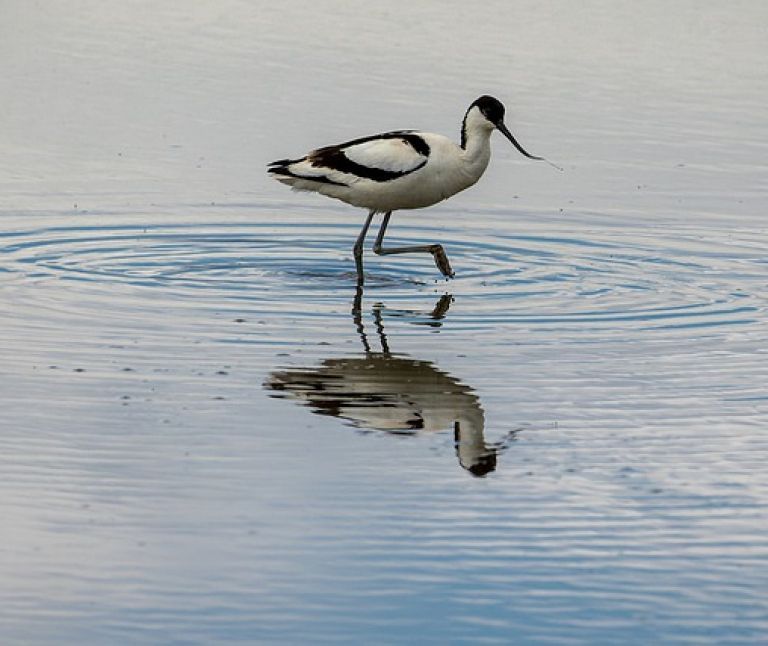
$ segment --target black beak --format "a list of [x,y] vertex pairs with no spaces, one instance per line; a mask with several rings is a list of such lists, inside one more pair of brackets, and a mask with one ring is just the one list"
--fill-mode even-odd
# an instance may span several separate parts
[[534,156],[525,151],[517,141],[501,120],[500,122],[496,124],[497,129],[504,135],[506,136],[522,155],[531,159],[536,160],[547,161],[541,157]]

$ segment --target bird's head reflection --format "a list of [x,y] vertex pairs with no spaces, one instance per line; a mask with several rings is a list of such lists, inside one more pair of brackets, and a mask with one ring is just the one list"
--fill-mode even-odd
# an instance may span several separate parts
[[[380,350],[374,350],[364,326],[361,306],[362,292],[360,287],[351,311],[365,352],[359,356],[325,359],[318,366],[275,370],[263,384],[276,397],[291,398],[308,406],[314,413],[341,418],[360,430],[371,430],[400,435],[409,435],[421,432],[453,430],[457,457],[461,466],[474,476],[482,477],[495,470],[498,453],[515,437],[512,432],[502,442],[490,444],[484,440],[484,413],[479,401],[472,389],[430,362],[391,352],[383,325],[382,306],[373,307],[373,317]],[[429,314],[403,310],[392,312],[393,316],[415,317],[413,323],[439,326],[452,301],[452,296],[444,295]]]

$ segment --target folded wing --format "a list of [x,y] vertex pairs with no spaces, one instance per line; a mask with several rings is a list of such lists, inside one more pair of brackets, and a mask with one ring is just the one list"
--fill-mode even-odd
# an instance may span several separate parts
[[429,155],[429,147],[422,137],[412,131],[397,131],[354,140],[338,145],[321,148],[298,160],[279,160],[269,165],[268,171],[285,183],[294,184],[289,179],[348,186],[362,180],[369,180],[377,182],[387,182],[407,175],[426,165]]

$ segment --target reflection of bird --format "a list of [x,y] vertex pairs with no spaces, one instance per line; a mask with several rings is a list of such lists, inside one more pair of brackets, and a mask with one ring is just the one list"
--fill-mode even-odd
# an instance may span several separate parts
[[278,160],[270,164],[268,170],[275,178],[297,190],[314,191],[369,210],[367,218],[353,249],[359,275],[362,276],[362,246],[373,216],[377,211],[385,214],[373,250],[380,255],[414,252],[432,253],[438,268],[445,276],[452,277],[453,273],[443,247],[439,244],[383,248],[383,238],[393,210],[422,208],[435,204],[475,184],[483,174],[490,160],[490,135],[495,128],[506,136],[523,155],[532,159],[543,160],[526,152],[515,139],[504,123],[505,108],[497,99],[484,95],[472,103],[463,118],[460,145],[441,135],[411,130],[388,132],[317,149],[302,158]]
[[[421,432],[453,430],[456,449],[460,464],[474,475],[482,476],[495,469],[497,452],[505,448],[508,441],[514,438],[514,431],[499,444],[487,444],[484,438],[484,413],[478,398],[470,387],[437,368],[430,362],[390,353],[382,327],[380,307],[373,310],[383,352],[372,351],[362,326],[358,293],[353,311],[366,352],[363,356],[327,359],[316,367],[278,370],[272,373],[263,385],[277,397],[289,397],[307,405],[316,413],[345,419],[357,428],[379,430],[394,434],[413,434]],[[432,313],[432,319],[443,316],[452,298],[446,295],[438,303]]]
[[292,369],[277,371],[271,374],[265,385],[279,396],[288,396],[303,402],[317,413],[346,419],[358,428],[380,430],[395,434],[410,434],[420,431],[435,431],[454,430],[458,457],[463,467],[476,475],[484,475],[496,467],[496,450],[486,445],[483,435],[484,414],[477,397],[468,386],[434,367],[430,362],[384,353],[370,353],[364,357],[328,359],[315,368]]

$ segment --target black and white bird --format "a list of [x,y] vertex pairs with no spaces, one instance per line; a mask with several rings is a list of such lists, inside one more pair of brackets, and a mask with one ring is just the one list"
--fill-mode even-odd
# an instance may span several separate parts
[[380,255],[420,252],[431,253],[439,270],[448,278],[454,275],[442,245],[435,244],[399,247],[383,247],[383,240],[391,214],[394,210],[423,208],[437,203],[475,184],[487,168],[490,158],[490,136],[495,128],[507,137],[520,153],[531,159],[548,161],[525,152],[504,124],[505,107],[495,98],[484,94],[471,104],[463,119],[459,144],[442,135],[414,130],[401,130],[379,134],[317,149],[301,158],[277,160],[268,165],[268,172],[278,180],[296,190],[313,191],[370,211],[353,248],[359,278],[362,282],[362,251],[365,238],[373,217],[377,213],[385,214],[372,251]]

